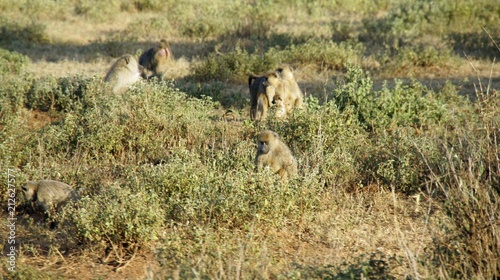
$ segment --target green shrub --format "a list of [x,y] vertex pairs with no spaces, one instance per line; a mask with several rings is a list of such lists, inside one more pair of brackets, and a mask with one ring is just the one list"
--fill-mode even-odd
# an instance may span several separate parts
[[457,58],[452,55],[450,50],[446,49],[444,50],[440,50],[433,46],[421,46],[419,47],[403,47],[397,50],[394,59],[387,63],[398,71],[405,71],[405,69],[410,69],[414,67],[431,68],[435,68],[440,67],[445,68],[452,67],[456,65]]
[[471,112],[467,115],[477,115],[470,121],[464,122],[458,121],[459,125],[454,126],[454,132],[448,134],[441,141],[440,146],[441,160],[426,159],[427,167],[430,172],[429,181],[432,190],[443,195],[443,206],[449,218],[453,234],[435,240],[435,245],[439,250],[433,250],[432,259],[440,269],[452,278],[478,278],[489,279],[498,278],[500,274],[500,245],[498,238],[499,224],[495,221],[500,210],[500,161],[498,155],[498,140],[500,119],[498,111],[500,100],[497,94],[493,94],[474,104],[475,114]]
[[109,186],[102,189],[100,193],[90,197],[84,197],[76,204],[72,207],[68,207],[63,213],[62,219],[76,228],[76,238],[88,244],[97,244],[105,248],[112,246],[123,247],[130,249],[146,245],[150,242],[156,240],[160,237],[160,233],[165,221],[165,214],[160,204],[159,198],[155,193],[143,192],[136,192],[132,193],[128,187],[124,186]]
[[369,129],[378,128],[386,128],[392,126],[410,126],[417,127],[435,124],[441,121],[445,114],[445,104],[440,100],[431,92],[426,90],[420,83],[415,81],[410,86],[405,86],[402,82],[397,80],[393,89],[389,89],[386,84],[380,92],[373,92],[372,87],[373,83],[369,77],[364,76],[362,70],[358,67],[351,67],[348,70],[343,83],[338,85],[334,92],[334,97],[340,108],[342,110],[352,106],[354,110],[358,115],[359,120]]
[[35,21],[32,21],[30,24],[24,25],[2,17],[0,17],[0,46],[8,48],[14,46],[30,44],[46,44],[50,42],[49,38],[45,31],[46,27],[42,24]]
[[121,9],[126,7],[122,7],[120,1],[108,1],[102,2],[104,1],[90,0],[78,0],[74,6],[74,14],[82,16],[95,20],[108,20],[108,21],[112,20]]
[[[361,44],[344,42],[338,44],[332,41],[318,40],[309,40],[303,44],[297,45],[291,45],[286,48],[280,53],[275,55],[279,57],[281,61],[292,62],[295,64],[310,64],[317,65],[318,70],[345,70],[345,65],[350,64],[362,64],[361,55],[363,52],[363,47]],[[272,53],[278,51],[273,49],[269,51]]]
[[9,75],[17,75],[21,74],[28,65],[30,63],[30,59],[26,56],[14,51],[10,51],[0,48],[0,73],[2,76]]
[[216,54],[209,54],[209,56],[199,64],[195,65],[193,70],[195,78],[200,81],[204,81],[219,80],[217,81],[247,82],[249,73],[262,73],[274,68],[278,63],[278,59],[272,54],[266,54],[262,57],[255,53],[251,54],[237,46],[235,51],[220,55]]

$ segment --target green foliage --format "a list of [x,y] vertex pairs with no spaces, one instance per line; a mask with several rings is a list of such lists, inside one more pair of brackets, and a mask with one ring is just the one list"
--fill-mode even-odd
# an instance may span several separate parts
[[403,47],[396,50],[395,58],[387,63],[399,71],[411,70],[415,67],[428,68],[435,68],[440,67],[444,68],[448,67],[452,67],[456,65],[457,58],[451,54],[451,50],[446,49],[442,50],[437,49],[432,46],[418,47]]
[[273,54],[266,54],[262,57],[255,53],[250,54],[246,51],[237,46],[234,51],[221,55],[211,53],[209,56],[199,64],[193,68],[194,76],[197,80],[204,81],[216,80],[221,81],[226,81],[243,82],[248,80],[248,74],[252,72],[261,73],[266,72],[276,67],[278,60]]
[[443,205],[456,231],[450,236],[438,239],[434,242],[438,249],[432,255],[432,261],[436,261],[441,269],[454,278],[472,278],[479,274],[484,278],[498,278],[500,274],[499,248],[498,235],[499,225],[495,220],[500,210],[500,160],[498,156],[498,141],[500,118],[498,112],[500,101],[498,94],[487,95],[483,100],[474,104],[474,114],[478,118],[473,121],[459,122],[454,133],[448,134],[446,139],[440,147],[441,159],[433,161],[427,160],[427,167],[431,173],[429,180],[436,191],[442,192],[445,198]]
[[7,48],[27,44],[46,44],[50,42],[49,38],[45,31],[46,26],[33,20],[30,24],[24,25],[3,17],[0,17],[0,46]]
[[334,92],[334,97],[341,110],[352,107],[357,114],[360,121],[369,129],[390,127],[391,126],[408,126],[419,127],[423,125],[431,125],[437,123],[442,120],[445,110],[444,103],[435,97],[432,92],[426,92],[426,90],[420,83],[416,82],[408,86],[397,80],[393,89],[388,89],[387,84],[380,92],[373,92],[372,87],[373,84],[370,78],[365,76],[359,67],[350,67],[344,79],[344,83],[338,85]]
[[121,10],[120,2],[116,1],[109,1],[85,0],[79,0],[74,6],[74,14],[82,16],[95,20],[109,20],[113,19],[117,12]]
[[360,45],[353,47],[345,43],[338,44],[329,41],[310,40],[302,44],[296,45],[291,45],[282,50],[271,48],[262,55],[257,51],[250,53],[248,51],[237,46],[234,51],[222,54],[209,54],[207,58],[193,68],[195,79],[202,81],[208,81],[212,80],[241,82],[246,81],[249,73],[264,73],[274,68],[279,64],[284,62],[302,65],[309,64],[320,65],[322,70],[342,70],[348,62],[359,62],[362,50]]
[[110,186],[102,189],[102,191],[92,197],[84,197],[76,204],[72,207],[67,207],[61,218],[66,222],[75,227],[76,238],[86,243],[96,243],[101,244],[105,248],[109,246],[124,246],[130,248],[139,247],[147,244],[151,241],[158,239],[165,220],[165,215],[162,208],[159,203],[159,198],[155,193],[143,192],[136,192],[132,193],[128,187],[124,186]]
[[26,94],[26,107],[43,111],[68,111],[80,106],[80,100],[82,97],[86,86],[91,80],[81,77],[76,76],[74,77],[65,77],[59,78],[49,77],[32,80],[31,87]]
[[0,73],[2,76],[9,75],[17,75],[21,74],[24,69],[29,65],[30,59],[26,56],[14,51],[10,51],[0,48]]
[[361,63],[361,55],[363,51],[363,46],[360,44],[353,44],[342,42],[338,44],[332,41],[320,40],[310,40],[300,45],[292,45],[286,48],[280,55],[281,61],[292,62],[298,64],[311,64],[319,66],[321,70],[345,70],[345,64],[356,64]]
[[[52,178],[73,184],[84,195],[81,201],[62,212],[61,228],[53,231],[55,240],[40,233],[35,241],[23,236],[27,256],[38,253],[35,242],[62,243],[56,236],[65,233],[84,242],[87,250],[104,256],[104,247],[127,253],[155,242],[155,257],[163,270],[172,271],[172,278],[390,278],[415,268],[415,274],[431,278],[498,279],[498,208],[500,179],[498,141],[500,130],[499,96],[493,84],[478,89],[476,102],[460,96],[451,81],[438,90],[427,88],[423,82],[394,80],[377,87],[374,80],[395,73],[408,77],[413,73],[452,69],[459,53],[473,50],[478,58],[494,57],[498,51],[487,34],[477,34],[483,24],[496,39],[499,8],[491,1],[308,1],[304,0],[246,1],[160,1],[152,0],[97,2],[93,0],[16,2],[9,0],[0,3],[0,10],[7,12],[0,22],[0,120],[0,165],[16,170],[18,183],[31,179]],[[190,73],[177,81],[181,90],[164,81],[138,82],[122,95],[112,95],[100,77],[39,77],[23,72],[30,60],[23,53],[38,60],[47,49],[36,45],[51,42],[42,23],[46,19],[94,21],[110,20],[120,12],[131,17],[128,27],[90,45],[99,45],[99,51],[89,60],[100,59],[101,51],[112,56],[140,52],[139,45],[165,37],[175,37],[174,50],[194,63]],[[394,249],[395,257],[377,253],[356,252],[346,263],[328,264],[326,259],[308,259],[307,245],[316,245],[349,247],[345,240],[334,236],[323,239],[334,225],[348,231],[354,220],[363,226],[387,209],[391,216],[379,226],[401,226],[401,234],[407,234],[401,219],[422,217],[406,207],[417,192],[425,203],[426,237],[417,241],[427,245],[423,254],[413,254],[414,243]],[[247,74],[260,74],[275,68],[281,62],[301,67],[307,96],[302,110],[295,110],[287,120],[271,118],[257,124],[248,120]],[[285,184],[268,171],[255,172],[255,135],[265,127],[276,131],[288,145],[299,162],[299,176]],[[295,242],[305,243],[304,263],[284,264],[277,248],[295,258],[299,255]],[[57,277],[21,266],[18,273],[8,276],[23,279]],[[359,212],[330,213],[340,205],[350,205],[359,203]],[[338,75],[334,84],[325,83],[325,95],[317,91],[320,78]],[[231,120],[225,117],[229,107],[246,112]],[[374,200],[387,197],[387,190],[395,190],[394,203]],[[55,50],[69,51],[61,42]],[[0,199],[5,206],[7,197],[5,192]],[[136,12],[146,11],[147,19]],[[21,17],[12,22],[12,13]],[[0,179],[6,181],[5,171]]]

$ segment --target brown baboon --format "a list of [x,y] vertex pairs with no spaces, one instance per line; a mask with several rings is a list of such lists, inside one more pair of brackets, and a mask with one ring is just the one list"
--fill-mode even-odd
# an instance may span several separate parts
[[[139,64],[143,66],[145,70],[142,77],[146,79],[154,77],[162,78],[165,74],[170,58],[171,60],[172,54],[168,46],[167,40],[162,39],[159,46],[150,49],[141,54],[139,58]],[[153,74],[149,75],[150,71]]]
[[140,66],[135,58],[128,54],[121,57],[115,62],[107,73],[105,77],[105,81],[111,84],[113,93],[119,93],[124,92],[132,84],[136,82],[141,79],[142,66]]
[[261,120],[266,118],[268,108],[276,104],[281,107],[276,112],[276,117],[280,118],[289,115],[293,108],[301,108],[303,103],[302,98],[302,93],[297,83],[289,66],[285,65],[277,68],[275,71],[269,72],[261,76],[257,76],[253,74],[249,74],[249,85],[251,100],[251,105],[250,116],[252,120]]
[[263,130],[258,136],[258,144],[255,162],[257,170],[260,170],[265,167],[269,167],[272,172],[280,175],[283,181],[287,181],[288,177],[294,177],[297,173],[297,162],[287,145],[281,141],[278,135],[274,131],[268,130]]
[[250,73],[248,81],[249,86],[251,103],[250,116],[251,120],[262,120],[266,118],[268,109],[272,104],[273,99],[274,95],[274,88],[268,88],[269,86],[267,81],[268,79],[268,74],[271,75],[271,73],[261,76],[257,76]]
[[41,180],[37,182],[33,181],[28,181],[22,188],[26,199],[31,202],[34,202],[36,206],[40,208],[44,213],[50,216],[51,212],[58,209],[63,205],[70,200],[75,200],[79,199],[78,194],[74,191],[72,187],[64,183],[58,181],[50,180]]

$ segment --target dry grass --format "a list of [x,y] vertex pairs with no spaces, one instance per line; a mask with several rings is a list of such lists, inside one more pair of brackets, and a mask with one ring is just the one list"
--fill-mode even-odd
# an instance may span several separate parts
[[[468,154],[465,142],[475,140],[463,123],[461,108],[451,107],[453,120],[440,120],[445,124],[423,125],[400,130],[396,127],[376,128],[357,138],[339,138],[336,149],[345,152],[333,160],[363,160],[373,165],[370,158],[403,160],[400,154],[381,155],[385,147],[368,146],[369,137],[398,141],[406,136],[440,143],[435,146],[445,150],[448,143],[464,154],[455,155],[464,161],[456,163],[450,153],[447,164],[439,165],[432,154],[414,153],[423,159],[426,178],[411,194],[395,189],[398,182],[388,183],[367,171],[356,179],[335,180],[321,177],[330,171],[321,169],[329,159],[321,157],[328,147],[321,133],[331,128],[326,114],[313,135],[318,144],[312,152],[301,150],[303,143],[293,144],[301,165],[301,179],[286,187],[266,176],[256,179],[251,171],[255,133],[268,124],[285,132],[295,124],[279,123],[252,124],[248,120],[248,88],[242,83],[211,80],[202,84],[194,78],[194,69],[213,53],[219,58],[233,53],[236,45],[258,58],[270,53],[278,60],[292,41],[299,45],[311,38],[321,40],[343,40],[349,44],[361,43],[365,49],[362,56],[349,58],[360,62],[374,80],[374,91],[380,90],[386,82],[392,90],[396,77],[408,84],[415,79],[431,90],[440,91],[449,80],[458,93],[497,104],[500,81],[500,66],[486,55],[466,56],[455,50],[450,57],[440,54],[429,58],[430,65],[397,56],[406,46],[411,59],[412,44],[389,39],[382,50],[363,35],[364,20],[383,20],[399,2],[392,1],[376,4],[367,1],[333,4],[312,1],[295,1],[289,6],[280,1],[267,7],[276,14],[242,15],[257,4],[253,1],[227,3],[223,1],[188,1],[184,4],[167,1],[162,8],[141,11],[126,1],[115,1],[121,8],[105,6],[101,14],[79,14],[74,11],[81,1],[65,0],[63,5],[46,10],[24,7],[28,2],[8,1],[0,5],[1,17],[14,18],[22,27],[31,22],[43,25],[48,42],[0,41],[0,47],[21,53],[31,59],[27,71],[35,80],[50,77],[102,77],[116,58],[125,53],[136,55],[167,37],[175,57],[167,76],[190,97],[209,96],[220,104],[173,109],[163,113],[164,105],[149,101],[165,93],[165,87],[146,84],[122,99],[102,95],[102,90],[92,91],[88,103],[104,102],[82,113],[68,105],[64,110],[44,112],[36,108],[19,108],[11,115],[0,108],[0,146],[15,149],[19,154],[3,152],[2,164],[17,157],[18,183],[35,176],[69,181],[95,197],[111,185],[126,186],[141,194],[157,192],[164,196],[161,206],[168,212],[159,239],[141,247],[133,259],[126,245],[121,244],[122,255],[103,250],[100,242],[91,243],[73,239],[63,226],[50,231],[43,220],[21,207],[16,233],[20,242],[16,279],[173,279],[200,278],[237,279],[442,279],[466,277],[479,279],[500,275],[500,271],[487,272],[477,259],[467,257],[476,247],[468,251],[467,234],[478,239],[485,257],[499,256],[487,248],[498,236],[498,214],[491,213],[490,227],[471,234],[454,220],[451,209],[446,200],[448,196],[468,200],[467,187],[457,194],[452,191],[456,186],[489,187],[498,181],[498,153],[484,151]],[[340,86],[331,80],[344,78],[346,71],[324,67],[321,63],[293,63],[298,82],[307,97],[319,98],[321,104],[333,99],[331,93]],[[98,133],[105,140],[110,137],[98,129],[108,122],[115,122],[122,132],[132,137],[110,152],[80,146],[53,151],[72,123],[85,124],[86,133],[74,132],[82,143]],[[473,112],[479,127],[470,127],[489,141],[478,149],[498,147],[498,110],[484,105]],[[455,48],[438,33],[400,39],[446,50]],[[491,192],[477,199],[491,198],[490,211],[499,210],[498,193]],[[213,110],[204,119],[195,114],[211,106]],[[8,280],[11,275],[4,261],[1,272]],[[251,29],[260,20],[266,32]],[[0,227],[0,240],[8,235],[8,228]],[[498,40],[498,31],[494,30],[487,37]],[[151,139],[141,140],[141,133],[151,133]],[[153,156],[162,152],[159,165]],[[7,212],[1,211],[0,219],[7,220]],[[309,118],[304,131],[314,123]],[[33,139],[32,134],[50,138]],[[340,126],[352,126],[351,122],[342,122]],[[16,121],[4,122],[6,115]],[[237,198],[245,199],[238,208]],[[471,203],[471,209],[484,209]],[[168,124],[185,122],[178,127]],[[267,11],[263,6],[253,11]],[[460,131],[461,139],[452,136]],[[151,149],[151,143],[161,143]],[[8,142],[11,135],[16,143]],[[145,92],[151,95],[139,98]]]

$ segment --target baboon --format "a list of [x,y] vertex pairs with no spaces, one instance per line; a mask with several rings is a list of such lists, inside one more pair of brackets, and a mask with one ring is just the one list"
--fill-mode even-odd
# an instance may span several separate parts
[[283,181],[287,181],[288,177],[294,177],[297,173],[297,162],[287,145],[281,141],[277,133],[270,130],[263,130],[258,136],[257,144],[258,144],[255,162],[257,170],[260,170],[265,167],[269,167],[272,172],[280,175]]
[[279,75],[282,80],[283,85],[284,84],[283,88],[287,90],[279,92],[286,95],[282,97],[287,107],[287,113],[289,114],[292,108],[302,108],[303,102],[303,95],[294,77],[293,73],[288,65],[282,65],[277,68],[276,71]]
[[33,181],[28,181],[22,188],[26,199],[31,202],[34,202],[36,206],[40,208],[46,215],[50,216],[51,212],[58,209],[67,202],[71,200],[78,200],[79,198],[78,194],[74,191],[72,187],[62,182],[51,180],[41,180],[37,182]]
[[[162,78],[165,74],[170,58],[171,60],[172,55],[166,40],[162,39],[159,46],[150,49],[141,54],[139,58],[139,64],[144,67],[143,78],[148,79],[154,77]],[[149,75],[150,71],[153,74]]]
[[275,96],[273,102],[275,109],[275,116],[279,118],[282,118],[286,116],[287,115],[287,111],[286,106],[283,100],[281,100],[281,97],[276,95]]
[[268,77],[267,76],[273,73],[269,73],[263,76],[259,76],[252,74],[249,75],[248,83],[249,85],[251,105],[250,114],[250,118],[253,120],[262,120],[266,118],[268,109],[272,104],[273,99],[274,95],[274,88],[270,87],[267,81]]
[[109,83],[112,87],[113,93],[119,93],[123,92],[128,89],[131,84],[136,82],[141,79],[141,74],[143,70],[142,66],[139,65],[137,61],[132,55],[126,54],[121,57],[115,62],[107,73],[105,77],[105,81]]
[[276,104],[281,107],[276,112],[276,117],[280,118],[289,115],[293,108],[301,108],[303,103],[302,93],[297,83],[289,66],[287,65],[278,67],[275,71],[268,72],[260,77],[250,73],[248,82],[250,91],[251,103],[250,116],[252,120],[261,120],[266,118],[268,108]]

